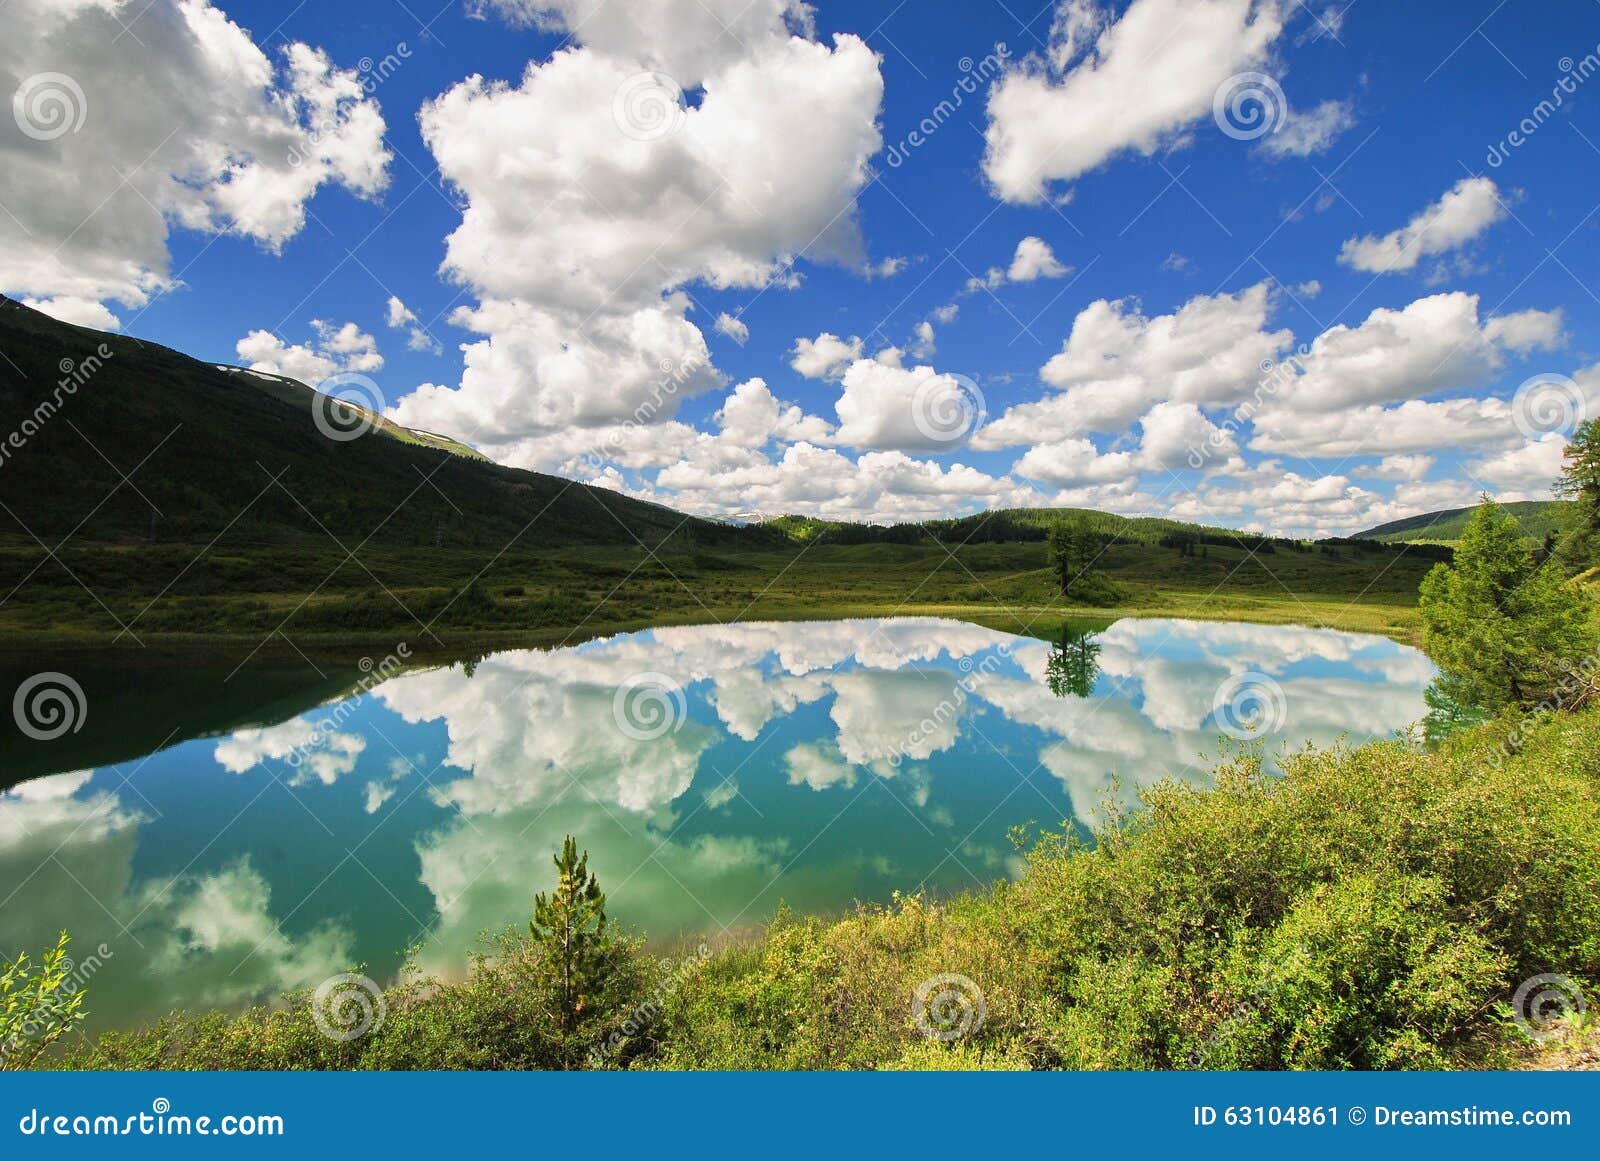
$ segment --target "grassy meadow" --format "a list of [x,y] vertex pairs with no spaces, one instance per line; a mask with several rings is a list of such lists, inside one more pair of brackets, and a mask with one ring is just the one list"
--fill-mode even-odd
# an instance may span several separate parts
[[1351,544],[1263,548],[1223,543],[1205,546],[1205,555],[1187,555],[1154,541],[1120,540],[1105,547],[1096,565],[1116,584],[1112,602],[1064,602],[1050,572],[1043,540],[955,545],[925,539],[923,544],[784,542],[733,548],[669,542],[660,548],[601,546],[506,553],[494,559],[474,550],[367,547],[357,557],[295,543],[271,548],[175,545],[89,545],[66,548],[56,558],[18,544],[0,550],[0,591],[17,590],[0,608],[0,646],[99,646],[113,642],[124,624],[138,640],[251,648],[275,633],[273,648],[391,647],[400,640],[422,653],[494,644],[552,644],[646,626],[716,621],[904,615],[948,615],[1023,635],[1071,617],[1169,616],[1302,624],[1411,637],[1416,629],[1416,587],[1434,560],[1413,550]]

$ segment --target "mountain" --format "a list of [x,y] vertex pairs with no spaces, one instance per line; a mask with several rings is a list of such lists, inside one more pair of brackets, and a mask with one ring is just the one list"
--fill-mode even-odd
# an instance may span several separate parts
[[428,546],[498,550],[514,541],[519,546],[658,543],[670,534],[694,543],[724,543],[743,535],[737,529],[557,477],[495,465],[464,445],[437,434],[401,427],[371,412],[357,412],[368,433],[349,439],[328,438],[315,422],[319,406],[326,416],[329,399],[294,379],[206,363],[153,343],[66,324],[0,296],[0,542],[34,547],[61,542],[206,544],[224,535],[230,545],[314,542],[321,546]]
[[[1357,534],[1357,538],[1376,540],[1390,543],[1425,542],[1453,543],[1459,539],[1477,506],[1428,513],[1384,524]],[[1572,505],[1572,501],[1525,501],[1503,504],[1503,508],[1516,517],[1528,539],[1542,541],[1549,532],[1560,532]]]

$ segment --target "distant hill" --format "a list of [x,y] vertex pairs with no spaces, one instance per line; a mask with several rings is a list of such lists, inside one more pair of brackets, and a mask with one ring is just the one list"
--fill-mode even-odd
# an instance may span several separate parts
[[313,422],[313,409],[328,399],[296,380],[202,362],[156,344],[66,324],[0,296],[0,504],[0,542],[36,547],[38,542],[155,543],[205,544],[226,534],[228,544],[314,542],[321,546],[428,546],[498,550],[507,546],[659,543],[668,533],[699,544],[738,539],[740,530],[565,479],[494,465],[463,444],[365,413],[374,430],[350,440],[329,439]]
[[[994,510],[963,517],[889,525],[871,525],[821,520],[809,517],[784,516],[764,522],[763,529],[780,531],[792,540],[803,542],[815,540],[838,544],[879,543],[917,544],[934,541],[948,545],[1044,541],[1051,526],[1069,517],[1102,537],[1127,543],[1170,546],[1177,542],[1254,548],[1271,550],[1304,544],[1300,538],[1266,535],[1157,517],[1130,517],[1091,509],[1071,508],[1019,508]],[[1329,543],[1348,542],[1345,537]]]
[[[1453,543],[1458,541],[1477,506],[1432,512],[1384,524],[1358,534],[1359,538],[1394,543],[1427,542]],[[1516,517],[1527,539],[1542,541],[1550,531],[1561,531],[1572,501],[1515,501],[1501,506]]]

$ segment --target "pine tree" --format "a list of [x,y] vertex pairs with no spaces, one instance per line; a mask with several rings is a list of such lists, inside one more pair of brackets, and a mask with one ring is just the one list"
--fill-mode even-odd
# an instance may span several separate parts
[[1567,446],[1562,475],[1555,488],[1558,495],[1577,502],[1577,510],[1561,545],[1560,554],[1570,566],[1580,570],[1600,565],[1600,420],[1591,420],[1579,426]]
[[563,1032],[572,1034],[585,1007],[585,998],[603,986],[606,967],[604,951],[606,921],[605,896],[588,867],[588,851],[579,856],[575,837],[566,836],[561,854],[552,858],[559,876],[556,888],[550,895],[536,894],[530,936],[546,949],[560,1009]]
[[1050,561],[1062,594],[1070,595],[1075,586],[1090,575],[1091,567],[1098,555],[1096,539],[1081,520],[1069,519],[1054,524],[1049,531],[1047,542]]
[[1462,536],[1453,565],[1437,564],[1422,583],[1419,606],[1424,622],[1424,646],[1443,674],[1453,698],[1495,713],[1510,705],[1564,704],[1575,671],[1590,664],[1598,644],[1592,604],[1582,590],[1572,585],[1554,562],[1535,564],[1516,519],[1486,497]]
[[1065,625],[1062,630],[1060,639],[1054,646],[1046,664],[1046,681],[1053,694],[1058,697],[1073,696],[1084,698],[1091,696],[1099,670],[1097,661],[1101,647],[1087,631]]

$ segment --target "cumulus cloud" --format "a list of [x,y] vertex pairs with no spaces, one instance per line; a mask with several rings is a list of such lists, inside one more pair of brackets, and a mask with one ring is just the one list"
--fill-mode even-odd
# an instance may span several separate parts
[[631,0],[625,5],[606,0],[475,0],[475,9],[494,13],[516,25],[571,35],[598,52],[637,60],[643,67],[666,72],[685,88],[697,88],[717,73],[747,57],[749,46],[764,44],[787,33],[809,38],[816,34],[810,6],[800,0],[696,0],[688,5],[675,0]]
[[1211,113],[1215,90],[1230,76],[1262,65],[1283,29],[1283,12],[1279,0],[1133,0],[1118,19],[1095,0],[1060,0],[1046,53],[1025,58],[990,89],[984,172],[997,194],[1007,202],[1038,203],[1046,200],[1051,182],[1073,180],[1127,151],[1148,156]]
[[1561,474],[1567,441],[1563,434],[1551,433],[1502,452],[1474,461],[1467,466],[1473,477],[1493,485],[1502,500],[1538,500],[1551,499],[1551,487]]
[[337,325],[321,320],[311,320],[316,339],[304,344],[290,344],[267,330],[252,331],[236,343],[236,353],[251,370],[291,378],[314,386],[336,374],[345,373],[371,374],[381,370],[385,362],[372,335],[362,331],[352,321]]
[[935,452],[951,450],[966,432],[962,427],[963,418],[974,423],[978,417],[962,409],[973,406],[969,385],[926,364],[906,369],[897,357],[891,363],[878,359],[858,359],[842,374],[841,393],[835,405],[840,422],[835,438],[840,443],[854,448]]
[[1291,331],[1268,329],[1269,287],[1265,282],[1232,295],[1197,296],[1169,315],[1145,316],[1137,300],[1098,300],[1080,312],[1062,349],[1043,366],[1040,377],[1059,394],[1014,406],[978,433],[971,446],[981,449],[996,449],[1103,431],[1120,431],[1160,401],[1215,405],[1240,402],[1254,391],[1262,377],[1262,366],[1276,360],[1294,342]]
[[1494,398],[1425,399],[1429,395],[1486,387],[1505,361],[1502,348],[1559,330],[1559,319],[1535,310],[1480,324],[1478,296],[1455,292],[1418,299],[1401,309],[1377,308],[1358,326],[1337,325],[1324,332],[1274,382],[1274,392],[1254,416],[1252,447],[1259,451],[1332,456],[1424,451],[1451,444],[1482,444],[1516,437],[1507,402]]
[[840,377],[851,363],[861,358],[864,348],[864,341],[855,335],[846,340],[828,332],[823,332],[813,339],[798,338],[790,353],[790,366],[804,377],[814,379],[831,379]]
[[1393,481],[1416,481],[1424,477],[1437,461],[1434,455],[1418,454],[1385,456],[1378,464],[1356,469],[1353,474],[1370,479]]
[[1532,309],[1488,319],[1484,327],[1485,334],[1491,341],[1519,354],[1525,354],[1537,350],[1555,350],[1565,345],[1564,315],[1561,309],[1547,311]]
[[749,326],[738,318],[724,312],[718,315],[714,325],[716,331],[730,338],[741,346],[748,342],[750,335]]
[[120,330],[121,322],[104,303],[97,300],[70,296],[58,296],[50,299],[23,298],[23,304],[66,323],[111,331]]
[[135,309],[172,284],[167,241],[171,228],[236,233],[275,251],[302,229],[308,200],[324,185],[342,185],[357,196],[373,198],[385,188],[390,154],[383,144],[384,120],[354,70],[340,69],[321,49],[291,41],[271,56],[207,0],[73,2],[16,0],[6,8],[6,36],[0,40],[0,75],[17,82],[44,73],[65,73],[77,91],[63,85],[66,121],[36,125],[43,134],[24,134],[8,115],[0,132],[0,205],[0,291],[52,301],[56,309],[103,326],[107,319],[84,305],[114,300]]
[[442,347],[420,323],[414,312],[397,296],[390,295],[386,307],[386,324],[391,329],[405,329],[407,333],[407,346],[410,350],[435,354],[441,353]]
[[[769,0],[747,6],[727,0],[653,0],[626,7],[576,1],[550,4],[496,3],[494,9],[517,20],[570,31],[578,44],[529,64],[515,85],[471,76],[421,109],[421,134],[464,203],[462,222],[448,237],[444,273],[481,299],[452,318],[483,337],[467,347],[459,387],[425,386],[394,409],[400,421],[479,438],[496,455],[520,440],[544,437],[563,424],[597,427],[631,417],[655,424],[670,420],[682,398],[723,384],[678,288],[694,282],[720,288],[794,284],[796,256],[859,265],[863,251],[854,205],[880,141],[877,118],[883,88],[877,58],[860,38],[842,33],[829,46],[811,39],[803,8]],[[677,381],[661,392],[663,368]],[[700,90],[692,105],[677,90]]]
[[1070,269],[1058,261],[1050,245],[1039,237],[1030,235],[1022,239],[1018,244],[1011,264],[1007,272],[1007,278],[1013,282],[1033,281],[1041,278],[1052,279],[1062,277],[1070,273]]
[[1469,243],[1505,215],[1502,199],[1494,182],[1486,177],[1464,178],[1437,201],[1421,211],[1404,226],[1385,235],[1351,238],[1344,243],[1339,256],[1340,262],[1358,270],[1374,274],[1413,270],[1423,258],[1447,253]]
[[1310,156],[1327,150],[1339,136],[1354,126],[1356,122],[1352,104],[1347,101],[1329,100],[1304,111],[1290,113],[1278,129],[1262,139],[1261,148],[1267,155],[1277,158]]
[[721,439],[744,448],[759,448],[774,440],[789,442],[826,440],[830,435],[829,425],[818,417],[806,416],[798,406],[782,403],[773,395],[764,380],[757,378],[739,384],[728,397],[715,417],[720,426]]
[[1076,438],[1035,445],[1016,463],[1013,470],[1022,477],[1060,487],[1094,484],[1130,483],[1143,472],[1177,471],[1190,466],[1192,454],[1198,452],[1220,467],[1237,462],[1238,448],[1234,434],[1211,421],[1198,406],[1188,403],[1163,402],[1155,406],[1140,420],[1141,436],[1136,450],[1101,453],[1088,438]]

